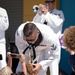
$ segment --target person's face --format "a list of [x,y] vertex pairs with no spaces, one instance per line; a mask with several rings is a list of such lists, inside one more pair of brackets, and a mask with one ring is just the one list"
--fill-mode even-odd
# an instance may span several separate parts
[[40,31],[34,31],[36,32],[32,33],[33,34],[27,37],[24,38],[26,39],[28,43],[34,44],[38,38],[39,32]]
[[52,0],[45,0],[45,5],[48,6],[48,7],[50,11],[54,9],[54,3],[56,3]]

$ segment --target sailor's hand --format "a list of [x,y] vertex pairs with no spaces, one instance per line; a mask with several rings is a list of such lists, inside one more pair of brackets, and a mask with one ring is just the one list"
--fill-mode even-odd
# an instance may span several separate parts
[[37,64],[33,64],[33,68],[34,67],[32,71],[32,72],[36,74],[41,70],[42,66],[38,63]]

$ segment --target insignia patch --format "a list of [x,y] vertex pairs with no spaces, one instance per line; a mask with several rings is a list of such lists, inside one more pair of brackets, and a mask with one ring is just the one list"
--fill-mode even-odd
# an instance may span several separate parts
[[53,44],[51,47],[51,50],[56,50],[57,47]]

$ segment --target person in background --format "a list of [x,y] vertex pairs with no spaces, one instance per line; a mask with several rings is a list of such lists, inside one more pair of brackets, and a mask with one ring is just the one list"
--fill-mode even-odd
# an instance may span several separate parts
[[75,75],[75,26],[71,26],[69,27],[64,30],[63,37],[63,41],[66,48],[66,52],[67,51],[70,53],[69,62],[73,71],[74,72],[70,75]]
[[5,31],[8,29],[9,25],[8,15],[6,10],[4,8],[0,7],[0,58],[1,56],[0,63],[0,70],[3,68],[7,66],[6,61],[6,44],[5,35]]
[[[28,55],[30,52],[31,62],[33,65],[34,66],[32,70],[31,68],[31,73],[34,73],[36,75],[46,75],[47,68],[50,64],[51,66],[51,63],[57,59],[58,59],[60,51],[60,44],[58,39],[52,29],[51,29],[47,26],[46,25],[34,22],[30,21],[32,22],[26,22],[20,25],[17,30],[15,36],[15,44],[17,47],[19,51],[19,53],[24,53],[25,55],[26,61],[25,59],[27,65],[28,60],[28,56],[30,55]],[[23,70],[21,68],[21,64],[20,61],[17,67],[16,72],[19,71]],[[52,67],[54,73],[55,71],[56,65],[54,69]],[[57,61],[54,63],[58,63]]]
[[[43,23],[47,25],[51,28],[52,28],[55,33],[56,33],[59,38],[62,32],[62,28],[64,20],[65,20],[63,12],[60,10],[56,10],[58,9],[54,8],[55,2],[55,0],[45,0],[45,5],[41,4],[39,4],[38,8],[38,12],[37,13],[34,17],[33,20],[34,22]],[[42,14],[39,14],[40,13]]]

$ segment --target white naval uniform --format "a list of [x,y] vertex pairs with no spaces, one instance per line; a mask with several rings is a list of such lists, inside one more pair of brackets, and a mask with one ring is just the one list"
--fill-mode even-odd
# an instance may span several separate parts
[[[36,75],[46,75],[47,68],[51,63],[53,61],[57,59],[60,55],[60,46],[59,41],[56,36],[52,30],[52,28],[51,30],[48,26],[38,23],[34,23],[40,31],[43,37],[43,39],[41,43],[37,46],[36,46],[35,50],[36,54],[36,58],[32,61],[37,60],[37,63],[41,64],[42,68],[38,74]],[[24,49],[28,46],[29,46],[26,40],[24,39],[23,38],[23,27],[24,27],[26,23],[24,23],[20,25],[16,32],[15,37],[15,42],[17,47],[19,51],[19,53],[22,53]],[[19,62],[18,66],[17,67],[16,72],[21,71],[22,71],[21,63]],[[27,62],[28,54],[29,50],[27,50],[25,54],[26,61],[25,59],[26,63]]]
[[43,14],[41,15],[40,16],[38,12],[33,19],[34,22],[40,23],[44,23],[44,21],[46,21],[48,26],[56,33],[59,38],[62,32],[62,28],[64,20],[64,16],[62,11],[61,10],[53,9],[53,10],[49,12],[48,11],[46,15]]
[[5,37],[5,32],[8,28],[9,26],[9,22],[7,12],[5,9],[0,7],[0,54],[2,54],[2,58],[4,59],[0,60],[0,70],[7,65],[6,62],[6,44],[5,46],[6,42]]

